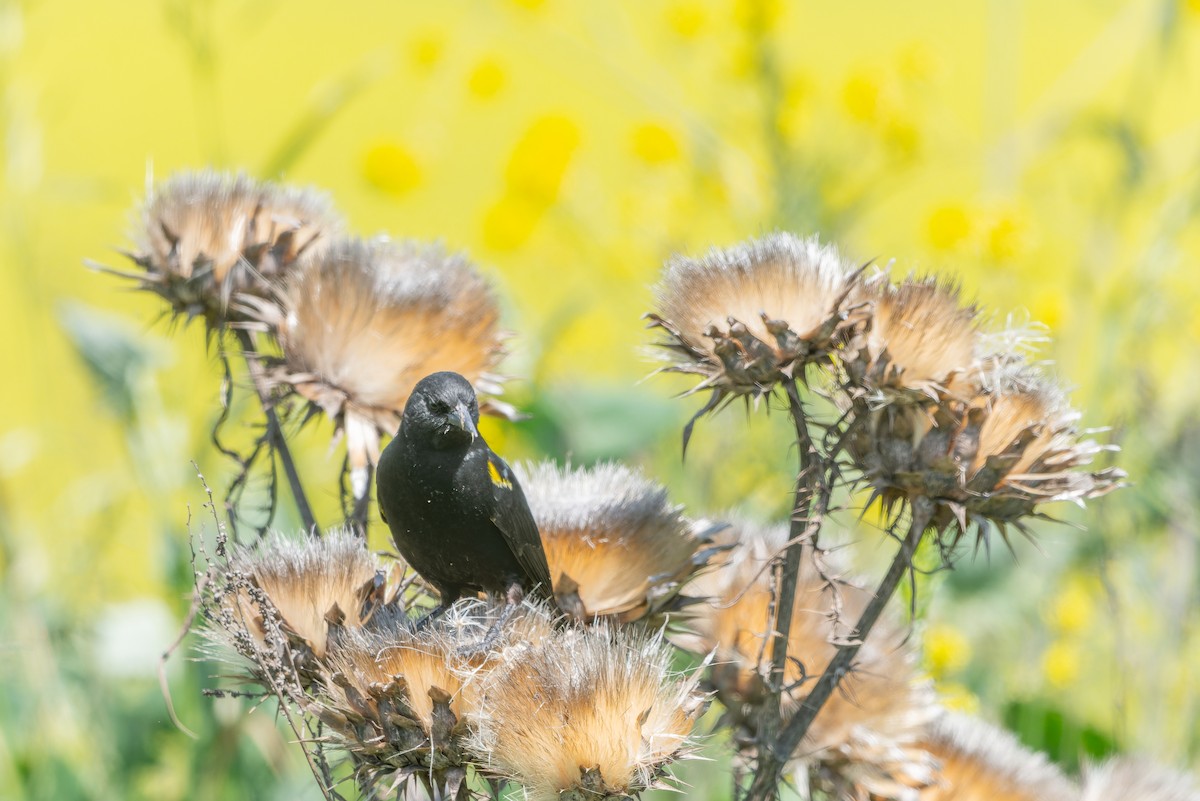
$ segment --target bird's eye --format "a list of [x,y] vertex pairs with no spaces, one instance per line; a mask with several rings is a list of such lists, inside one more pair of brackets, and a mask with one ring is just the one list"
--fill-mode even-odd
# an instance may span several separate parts
[[435,414],[447,414],[450,410],[449,404],[441,400],[434,400],[429,403],[429,410]]

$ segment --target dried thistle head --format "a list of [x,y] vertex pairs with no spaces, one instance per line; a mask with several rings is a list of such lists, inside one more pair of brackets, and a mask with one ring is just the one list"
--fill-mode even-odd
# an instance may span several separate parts
[[138,280],[139,287],[164,297],[175,316],[203,317],[211,331],[242,318],[231,302],[238,293],[267,296],[271,285],[290,272],[301,258],[319,253],[344,226],[325,195],[315,191],[259,181],[245,175],[204,170],[175,174],[152,189],[140,210],[131,258],[144,272],[133,274],[117,273]]
[[847,299],[859,275],[844,260],[833,245],[822,245],[816,237],[804,239],[783,232],[726,249],[714,249],[698,260],[677,255],[668,262],[662,279],[655,288],[657,313],[647,315],[651,326],[661,328],[667,336],[659,344],[668,351],[669,366],[664,370],[697,375],[703,379],[691,392],[709,389],[714,393],[705,411],[716,407],[725,398],[738,395],[761,396],[769,393],[778,382],[803,375],[805,365],[822,362],[864,318],[862,310]]
[[[446,253],[439,245],[374,240],[340,239],[292,276],[277,302],[244,297],[248,312],[277,336],[283,359],[267,371],[276,386],[296,393],[323,411],[346,438],[355,498],[362,498],[368,490],[368,469],[378,460],[381,434],[394,434],[410,392],[419,380],[433,372],[448,370],[462,374],[482,393],[496,395],[500,392],[499,379],[490,372],[503,352],[498,308],[489,285],[464,256]],[[483,409],[506,411],[507,407],[494,401]]]
[[876,403],[913,397],[937,399],[937,391],[948,389],[954,377],[967,374],[974,366],[980,341],[976,306],[962,304],[957,287],[932,277],[921,279],[910,276],[895,286],[882,274],[861,286],[855,297],[872,305],[871,324],[864,338],[860,361],[850,364],[861,372],[860,381]]
[[920,801],[1039,801],[1079,798],[1079,789],[1042,755],[1024,749],[1013,735],[983,721],[954,713],[947,713],[933,724],[922,744],[941,764],[940,775],[936,783],[922,791]]
[[1082,801],[1200,801],[1200,788],[1194,776],[1168,769],[1142,758],[1122,757],[1109,760],[1102,764],[1088,766],[1084,772]]
[[350,755],[361,786],[398,786],[415,779],[444,796],[466,798],[465,771],[475,758],[469,747],[469,733],[479,710],[481,678],[516,651],[530,649],[554,631],[553,617],[544,605],[524,604],[515,615],[506,616],[501,605],[465,598],[426,626],[417,629],[403,613],[381,612],[364,628],[344,631],[331,643],[311,710],[329,727],[332,741]]
[[598,797],[635,795],[653,785],[671,762],[686,754],[693,726],[703,707],[704,697],[695,691],[696,678],[680,678],[671,672],[670,650],[660,638],[604,625],[565,628],[527,648],[516,650],[501,664],[481,677],[479,718],[471,742],[487,772],[522,784],[532,801],[580,801]]
[[667,610],[676,599],[679,585],[704,563],[710,525],[688,521],[680,507],[670,503],[665,489],[635,469],[611,462],[590,468],[561,468],[551,462],[517,466],[517,473],[539,528],[560,606],[581,620],[613,616],[623,623]]
[[1079,415],[1068,406],[1061,388],[1021,361],[1013,360],[974,374],[969,390],[954,395],[939,391],[937,403],[917,412],[908,408],[886,407],[863,419],[850,450],[885,504],[926,496],[936,508],[933,525],[954,543],[974,523],[985,538],[990,524],[996,524],[1005,535],[1008,524],[1024,530],[1023,518],[1035,514],[1040,503],[1066,500],[1078,503],[1103,495],[1121,485],[1125,473],[1115,468],[1092,472],[1086,469],[1098,452],[1108,449],[1083,436],[1077,425]]
[[293,648],[300,646],[318,660],[325,658],[333,630],[360,628],[384,601],[384,577],[379,560],[365,546],[362,540],[349,530],[332,530],[322,538],[293,539],[273,532],[251,547],[239,547],[230,559],[228,575],[244,578],[265,596],[266,604],[245,588],[240,587],[228,595],[236,625],[241,625],[262,646],[268,645],[274,623],[278,622],[292,641]]
[[[885,619],[878,623],[856,658],[856,670],[842,680],[841,687],[822,708],[796,754],[792,769],[805,774],[809,783],[841,797],[857,797],[858,787],[880,798],[901,798],[929,781],[933,765],[915,743],[936,711],[932,687],[918,676],[914,654],[901,629]],[[770,665],[772,562],[781,555],[790,535],[786,526],[763,526],[737,520],[717,537],[734,547],[716,558],[715,568],[698,576],[687,588],[690,593],[709,599],[690,608],[693,615],[686,623],[693,633],[675,640],[693,652],[716,651],[710,679],[745,747],[751,746],[767,695],[765,681]],[[825,554],[802,562],[793,614],[784,679],[783,715],[790,719],[835,654],[837,645],[849,636],[872,594],[840,578]]]

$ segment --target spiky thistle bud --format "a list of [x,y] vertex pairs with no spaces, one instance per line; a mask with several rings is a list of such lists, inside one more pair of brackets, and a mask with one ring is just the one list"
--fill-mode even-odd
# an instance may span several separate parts
[[779,381],[803,377],[805,365],[823,362],[864,318],[849,298],[858,276],[832,245],[822,245],[815,236],[804,240],[788,233],[777,233],[724,250],[714,249],[700,259],[677,256],[670,260],[655,291],[657,312],[647,315],[651,327],[661,328],[667,336],[660,344],[669,353],[666,371],[697,375],[702,379],[690,392],[712,389],[712,397],[702,412],[714,409],[726,398],[741,395],[759,397],[770,393]]
[[[211,610],[223,637],[252,662],[252,671],[258,675],[286,649],[294,666],[307,675],[314,667],[313,661],[325,658],[332,631],[361,627],[385,600],[385,579],[380,562],[353,532],[335,529],[322,538],[288,538],[274,532],[251,547],[240,547],[231,555],[227,568],[218,577],[219,603]],[[283,641],[275,639],[281,632]]]
[[677,677],[671,670],[670,651],[661,638],[602,624],[587,628],[573,627],[557,631],[527,648],[514,650],[504,662],[482,676],[479,685],[479,716],[472,743],[489,773],[523,784],[531,801],[566,801],[634,795],[655,784],[670,763],[686,754],[693,726],[704,705],[704,697],[696,691],[696,678]]
[[590,468],[561,468],[549,461],[538,464],[517,465],[516,470],[538,526],[560,606],[580,620],[613,616],[623,623],[668,611],[678,599],[679,585],[701,566],[711,551],[707,547],[713,528],[710,524],[688,520],[680,507],[670,503],[665,489],[635,469],[611,462]]
[[871,306],[870,322],[858,359],[847,360],[847,369],[858,372],[857,383],[871,396],[868,400],[873,407],[904,399],[937,400],[939,392],[946,392],[953,380],[969,373],[975,365],[980,339],[976,307],[960,303],[958,288],[932,277],[920,279],[911,276],[894,286],[883,273],[857,288],[853,297]]
[[1013,735],[981,720],[954,713],[947,713],[931,726],[923,745],[941,764],[937,783],[921,792],[921,801],[1045,801],[1049,799],[1074,799],[1079,797],[1079,789],[1042,755],[1025,749]]
[[[406,402],[417,381],[431,373],[447,369],[464,375],[480,392],[494,396],[500,393],[499,379],[490,372],[502,354],[499,311],[488,283],[461,254],[449,254],[439,245],[373,240],[341,239],[292,277],[278,301],[245,298],[248,312],[277,336],[283,359],[267,371],[276,386],[294,392],[324,412],[334,422],[338,434],[346,436],[354,496],[360,499],[368,491],[369,466],[378,460],[381,434],[395,434]],[[509,407],[494,400],[483,405],[486,411],[510,413]]]
[[[842,689],[823,706],[793,758],[792,768],[810,785],[823,788],[837,797],[853,797],[852,788],[862,788],[881,798],[900,798],[931,780],[933,763],[915,743],[936,711],[930,683],[918,678],[913,651],[900,628],[884,620],[875,626],[856,658],[854,671],[842,679]],[[716,567],[699,575],[686,588],[688,592],[709,599],[690,608],[689,634],[672,637],[679,645],[700,653],[716,650],[710,680],[746,748],[752,746],[767,693],[765,681],[770,667],[770,633],[773,629],[771,562],[779,557],[789,540],[788,528],[735,521],[716,540],[733,544],[732,550],[715,557]],[[815,561],[802,562],[788,643],[782,710],[785,720],[791,717],[835,654],[837,645],[848,637],[872,594],[839,578],[833,565],[818,571]]]
[[1034,513],[1040,504],[1064,500],[1080,503],[1120,487],[1125,473],[1114,468],[1093,472],[1086,469],[1099,452],[1109,449],[1081,436],[1077,423],[1080,415],[1069,407],[1061,388],[1021,361],[997,362],[991,372],[975,372],[970,390],[940,395],[938,403],[919,416],[904,408],[885,407],[862,422],[850,448],[880,497],[888,504],[923,496],[935,503],[934,526],[955,541],[975,523],[985,541],[992,523],[1006,536],[1009,524],[1025,531],[1022,519]]
[[1200,789],[1194,776],[1168,769],[1141,758],[1129,757],[1118,757],[1098,765],[1088,766],[1084,772],[1082,801],[1200,801]]
[[318,253],[343,226],[340,216],[334,212],[326,196],[316,191],[258,181],[245,175],[205,171],[177,173],[152,189],[140,210],[137,227],[133,234],[134,251],[128,255],[143,272],[134,274],[101,268],[138,281],[140,288],[156,293],[167,301],[175,317],[203,317],[211,331],[243,318],[232,302],[238,293],[267,296],[273,283],[292,270],[300,258]]

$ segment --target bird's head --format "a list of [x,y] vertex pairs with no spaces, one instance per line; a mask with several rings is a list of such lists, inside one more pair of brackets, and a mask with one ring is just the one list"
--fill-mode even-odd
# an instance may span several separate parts
[[467,445],[478,436],[479,406],[473,387],[463,376],[453,372],[438,372],[427,376],[417,383],[406,404],[401,425],[406,437],[419,444],[440,450]]

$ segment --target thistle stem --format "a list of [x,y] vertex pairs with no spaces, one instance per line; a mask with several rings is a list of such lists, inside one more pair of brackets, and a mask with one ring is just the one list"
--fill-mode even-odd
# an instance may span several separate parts
[[821,480],[822,468],[808,429],[807,418],[794,381],[785,383],[791,417],[795,428],[799,455],[799,465],[788,540],[780,572],[777,596],[773,599],[774,621],[771,648],[771,660],[767,683],[769,693],[764,705],[758,731],[760,751],[769,750],[776,739],[782,722],[781,709],[789,640],[800,568],[805,542],[815,539],[824,511],[814,497],[815,489]]
[[266,419],[267,435],[283,466],[302,524],[307,532],[314,537],[320,537],[321,533],[303,487],[280,423],[267,389],[266,380],[261,367],[252,355],[255,351],[255,344],[249,332],[238,329],[237,334],[250,377]]
[[787,756],[794,752],[808,731],[819,712],[841,680],[850,670],[855,657],[906,573],[911,569],[913,558],[919,542],[933,515],[934,505],[928,498],[918,497],[912,501],[912,518],[909,530],[887,572],[861,616],[849,641],[840,646],[811,692],[807,695],[770,750],[762,755],[748,794],[749,799],[765,801],[778,796],[778,784]]

